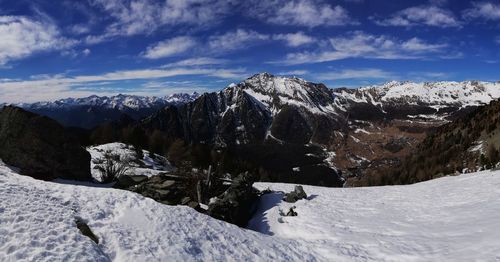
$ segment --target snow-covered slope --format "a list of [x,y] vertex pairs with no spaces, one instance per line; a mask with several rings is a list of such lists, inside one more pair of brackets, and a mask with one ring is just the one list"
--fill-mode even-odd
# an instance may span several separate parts
[[238,85],[232,85],[228,88],[234,88],[242,90],[262,103],[275,115],[284,104],[293,105],[304,108],[314,113],[318,114],[335,113],[332,91],[322,84],[315,84],[300,78],[275,76],[267,73],[263,73],[252,76]]
[[[413,185],[340,189],[304,186],[309,199],[292,204],[281,202],[282,193],[264,195],[258,212],[251,222],[249,227],[263,233],[252,232],[198,213],[189,207],[164,205],[131,192],[82,184],[76,185],[63,181],[59,183],[40,181],[24,176],[0,163],[0,260],[5,261],[219,261],[463,261],[498,261],[500,257],[500,215],[500,171],[486,171],[452,177],[446,177]],[[74,221],[76,217],[83,219],[100,240],[98,245],[79,233]],[[258,183],[256,187],[287,191],[293,190],[293,184]],[[291,206],[296,206],[297,217],[280,217],[279,209],[286,211]]]
[[384,84],[351,89],[342,88],[336,89],[329,89],[325,85],[313,83],[300,78],[276,76],[266,73],[259,73],[238,84],[232,84],[220,93],[232,94],[242,91],[249,95],[270,111],[272,115],[276,115],[284,105],[293,105],[315,114],[335,116],[342,112],[346,112],[357,104],[367,104],[382,108],[388,107],[403,107],[415,105],[425,106],[437,109],[445,107],[456,107],[461,108],[469,106],[476,106],[486,104],[493,100],[500,98],[500,82],[487,82],[471,81],[455,82],[451,81],[429,82],[407,82],[392,81]]
[[[77,185],[40,181],[19,174],[0,163],[0,261],[7,261],[239,261],[309,261],[322,260],[322,257],[316,257],[297,241],[270,237],[223,222],[201,214],[186,206],[170,206],[161,204],[131,192],[108,188],[101,188],[88,185]],[[83,219],[99,239],[98,245],[85,236],[81,235],[75,224],[75,216]]]
[[[313,254],[320,255],[332,261],[500,261],[500,206],[498,202],[500,195],[500,171],[484,171],[459,176],[442,178],[412,185],[363,188],[345,188],[339,189],[304,186],[305,192],[309,195],[309,200],[301,200],[293,204],[286,203],[281,201],[282,194],[275,193],[264,196],[258,213],[251,222],[249,227],[279,239],[295,239],[310,249]],[[287,184],[257,183],[260,189],[269,188],[290,192],[295,185]],[[279,208],[286,213],[291,206],[296,206],[297,217],[280,217]]]
[[105,153],[115,155],[119,158],[121,162],[127,163],[128,167],[126,174],[152,176],[164,172],[169,172],[175,169],[165,157],[156,154],[152,154],[148,151],[142,150],[143,155],[141,159],[137,159],[137,155],[133,147],[122,143],[110,143],[106,144],[88,147],[87,150],[91,156],[91,162],[90,164],[92,177],[98,181],[101,181],[101,172],[95,167],[103,161]]
[[355,90],[339,90],[337,96],[359,102],[365,102],[374,104],[395,103],[402,105],[423,104],[436,107],[455,105],[461,107],[482,105],[486,104],[495,99],[500,98],[500,82],[485,82],[473,81],[455,82],[451,81],[429,82],[404,82],[393,81],[377,86],[371,86],[365,87]]

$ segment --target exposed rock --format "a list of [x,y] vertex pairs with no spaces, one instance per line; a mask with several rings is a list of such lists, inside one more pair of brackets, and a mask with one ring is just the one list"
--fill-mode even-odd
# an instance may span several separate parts
[[255,210],[258,197],[258,191],[253,188],[253,178],[249,173],[244,173],[235,178],[229,188],[216,200],[210,203],[207,214],[213,217],[242,227],[246,226],[249,220],[252,216]]
[[91,230],[90,227],[80,218],[78,217],[74,219],[77,227],[83,235],[87,236],[97,244],[99,243],[99,240]]
[[119,177],[117,181],[113,187],[118,188],[125,188],[133,186],[139,184],[144,181],[148,179],[148,177],[143,175],[123,175]]
[[299,185],[300,186],[295,186],[294,192],[293,190],[292,192],[285,194],[285,195],[283,199],[285,202],[294,203],[299,200],[302,199],[306,199],[307,197],[307,195],[303,189],[303,187]]
[[38,179],[49,180],[57,178],[80,180],[90,180],[90,155],[79,143],[77,139],[69,134],[63,127],[53,120],[24,110],[16,107],[7,106],[0,110],[0,158],[6,163],[21,169],[21,174],[30,176]]
[[298,214],[298,213],[294,211],[294,208],[296,207],[291,207],[287,213],[286,216],[297,216]]

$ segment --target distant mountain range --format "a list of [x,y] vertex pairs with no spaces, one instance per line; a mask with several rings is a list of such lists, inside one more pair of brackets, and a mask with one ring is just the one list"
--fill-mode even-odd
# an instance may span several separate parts
[[172,105],[177,106],[192,101],[200,95],[195,92],[191,94],[182,93],[169,95],[164,97],[153,97],[129,95],[120,94],[115,96],[92,96],[81,98],[70,98],[62,99],[51,102],[42,102],[14,104],[27,110],[36,113],[50,117],[67,126],[86,128],[92,128],[106,122],[116,121],[125,115],[136,120],[147,116],[164,107]]
[[[92,127],[127,116],[135,120],[132,125],[152,134],[156,131],[161,132],[164,141],[182,140],[189,144],[201,144],[229,150],[232,161],[250,161],[253,168],[267,170],[277,176],[288,176],[288,182],[302,182],[298,177],[308,175],[320,179],[342,170],[343,177],[349,177],[348,184],[356,185],[358,177],[377,173],[399,164],[403,158],[410,154],[430,131],[464,115],[478,107],[500,98],[500,82],[465,81],[461,82],[425,82],[421,83],[392,81],[384,84],[353,89],[343,88],[331,89],[322,84],[314,83],[299,78],[276,76],[261,72],[237,84],[232,84],[217,92],[198,94],[178,94],[163,98],[122,95],[110,97],[69,98],[47,103],[21,104],[25,109],[51,117],[67,126]],[[339,185],[340,179],[323,183]],[[164,148],[168,147],[170,142],[165,142]]]

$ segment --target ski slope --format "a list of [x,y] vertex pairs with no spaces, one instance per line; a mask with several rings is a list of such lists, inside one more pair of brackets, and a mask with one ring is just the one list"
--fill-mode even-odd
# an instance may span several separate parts
[[[282,193],[266,194],[261,200],[259,210],[248,227],[279,239],[295,239],[310,249],[311,253],[331,261],[495,261],[500,261],[500,171],[484,171],[481,172],[437,179],[412,185],[363,188],[328,188],[303,186],[310,200],[301,200],[293,204],[281,201]],[[269,187],[274,190],[289,192],[295,187],[291,184],[259,183],[255,185],[261,190]],[[297,217],[283,217],[278,214],[280,209],[286,213],[291,206],[296,206]]]

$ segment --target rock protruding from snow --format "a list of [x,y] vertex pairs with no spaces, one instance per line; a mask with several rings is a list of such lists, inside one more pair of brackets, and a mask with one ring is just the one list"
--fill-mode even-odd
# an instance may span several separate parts
[[290,203],[294,203],[298,201],[299,200],[308,198],[307,197],[307,195],[304,190],[302,186],[298,185],[300,186],[295,186],[294,190],[292,192],[288,193],[286,193],[283,199],[286,202]]
[[217,218],[242,227],[246,226],[255,211],[258,197],[257,190],[253,188],[253,180],[252,175],[246,173],[240,175],[234,179],[231,185],[224,193],[221,197],[209,204],[208,214],[213,217]]

